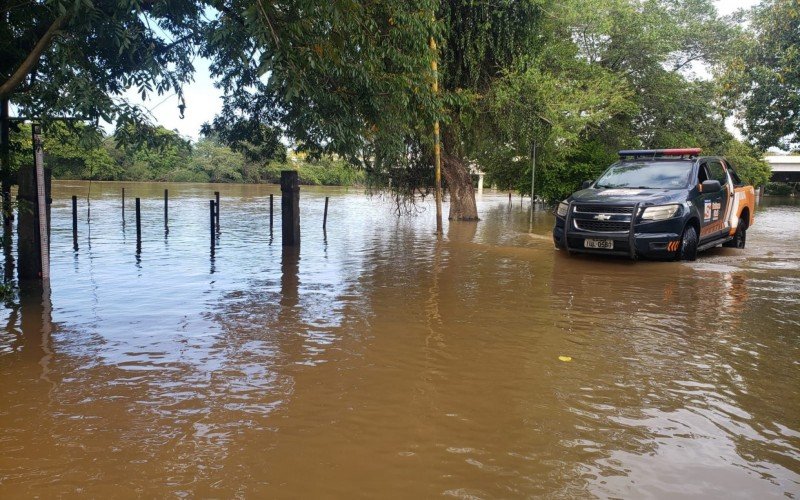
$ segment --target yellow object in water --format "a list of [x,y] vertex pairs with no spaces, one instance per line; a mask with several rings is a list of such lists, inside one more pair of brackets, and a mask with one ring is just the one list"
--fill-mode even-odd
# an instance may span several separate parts
[[569,356],[562,356],[564,355],[560,356],[557,358],[561,361],[568,362],[572,361],[572,358]]

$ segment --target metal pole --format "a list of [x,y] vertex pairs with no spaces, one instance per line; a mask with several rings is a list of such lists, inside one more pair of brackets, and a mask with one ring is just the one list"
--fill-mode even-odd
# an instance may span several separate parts
[[215,245],[216,233],[215,229],[216,223],[216,214],[215,201],[210,199],[210,207],[209,211],[210,215],[210,236],[211,248],[213,252]]
[[[442,212],[441,164],[440,124],[438,120],[434,120],[434,133],[435,187],[436,213],[436,234],[441,237],[443,233]],[[438,81],[438,62],[437,45],[434,38],[430,36],[430,48],[434,56],[431,61],[431,67],[434,77],[432,87],[434,94],[438,94],[439,90]]]
[[328,211],[329,197],[326,196],[325,199],[324,211],[323,224],[323,230],[327,229],[326,228],[326,224]]
[[215,204],[216,216],[215,214],[216,230],[219,231],[220,229],[220,213],[219,215],[220,207],[220,195],[219,191],[215,191]]
[[270,194],[269,198],[270,216],[270,236],[272,236],[273,232],[273,194]]
[[78,241],[77,228],[78,224],[77,203],[77,196],[73,194],[72,199],[72,216],[73,238],[73,244],[74,250],[78,251]]
[[121,206],[122,212],[122,219],[124,225],[125,219],[125,188],[122,188],[122,202]]
[[165,231],[169,232],[168,231],[168,189],[164,189],[164,223]]
[[532,202],[531,203],[532,211],[535,206],[535,179],[536,157],[536,143],[534,140],[533,144],[532,161],[532,177],[531,198]]
[[135,207],[136,229],[136,234],[137,246],[141,244],[141,228],[140,205],[140,198],[137,197],[135,200]]

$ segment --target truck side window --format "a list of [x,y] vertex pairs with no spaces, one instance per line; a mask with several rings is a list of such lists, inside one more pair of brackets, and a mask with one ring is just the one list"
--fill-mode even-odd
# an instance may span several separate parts
[[711,179],[718,180],[723,187],[724,187],[727,182],[727,178],[726,173],[721,163],[717,161],[712,161],[707,164],[709,169],[710,177]]
[[706,164],[703,164],[699,166],[698,171],[698,179],[697,183],[701,185],[704,181],[709,179],[706,167]]
[[727,170],[730,175],[734,185],[735,186],[739,187],[744,185],[743,181],[741,179],[736,172],[728,162],[726,162]]

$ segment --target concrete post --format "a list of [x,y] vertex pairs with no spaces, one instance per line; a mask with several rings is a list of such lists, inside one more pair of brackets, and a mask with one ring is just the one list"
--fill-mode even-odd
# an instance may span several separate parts
[[281,202],[282,214],[282,246],[299,246],[300,240],[299,185],[299,179],[297,171],[291,170],[285,170],[281,172],[281,186],[282,198]]
[[34,161],[32,165],[22,167],[19,172],[18,184],[19,188],[17,197],[20,203],[18,230],[18,277],[21,282],[40,280],[44,281],[49,279],[49,242],[50,224],[51,184],[50,170],[44,169],[43,162],[43,153],[40,135],[40,127],[37,123],[32,128],[34,155]]
[[478,194],[481,195],[483,194],[484,180],[484,176],[486,175],[482,172],[478,172]]

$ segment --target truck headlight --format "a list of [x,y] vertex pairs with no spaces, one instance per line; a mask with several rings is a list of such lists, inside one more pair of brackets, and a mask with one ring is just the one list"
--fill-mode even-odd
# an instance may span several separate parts
[[561,201],[563,202],[560,202],[557,208],[556,214],[560,217],[566,217],[568,210],[569,205],[565,201]]
[[676,216],[680,210],[680,205],[676,204],[669,204],[671,205],[654,206],[645,208],[640,219],[655,221],[669,219]]

